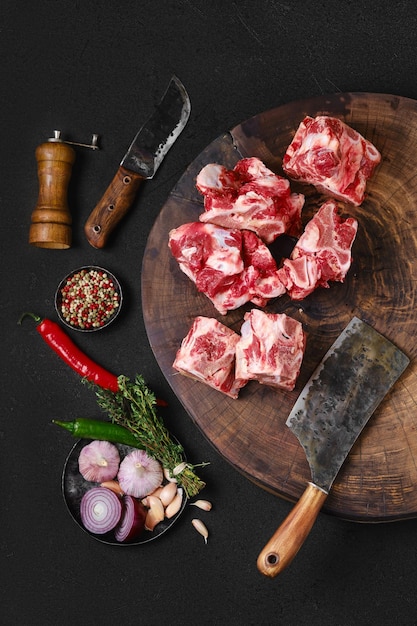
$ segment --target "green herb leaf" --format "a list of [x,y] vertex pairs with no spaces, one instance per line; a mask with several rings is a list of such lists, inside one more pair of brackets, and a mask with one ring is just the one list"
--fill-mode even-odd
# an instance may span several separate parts
[[[169,432],[155,410],[156,400],[154,395],[145,383],[142,376],[137,375],[133,383],[125,375],[118,378],[119,391],[115,393],[111,391],[96,387],[96,393],[98,404],[108,415],[112,421],[130,430],[137,437],[138,442],[149,455],[159,460],[163,467],[169,471],[171,478],[178,466],[184,463],[184,448],[172,439]],[[178,482],[184,489],[189,498],[194,497],[204,488],[205,484],[194,472],[195,466],[187,463],[184,467],[175,477]],[[198,466],[205,466],[205,463]]]

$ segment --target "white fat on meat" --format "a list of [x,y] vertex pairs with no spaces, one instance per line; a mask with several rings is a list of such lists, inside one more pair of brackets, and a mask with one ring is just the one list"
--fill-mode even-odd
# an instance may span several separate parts
[[365,195],[367,182],[371,177],[376,167],[381,162],[381,155],[375,146],[352,128],[337,118],[322,115],[315,118],[308,116],[301,122],[283,158],[283,170],[291,178],[314,185],[318,190],[326,194],[358,206],[363,202]]
[[256,380],[260,383],[277,388],[293,390],[299,374],[305,350],[305,335],[301,323],[285,314],[266,313],[257,309],[254,309],[244,315],[244,322],[241,328],[241,337],[236,346],[236,378],[246,380]]
[[333,200],[328,200],[319,209],[312,219],[308,222],[302,235],[293,249],[290,259],[285,259],[279,271],[280,278],[284,285],[290,297],[295,300],[304,299],[318,287],[329,287],[329,281],[343,282],[352,262],[351,249],[357,232],[358,224],[357,220],[351,217],[344,219],[339,215],[337,203]]
[[199,220],[205,223],[211,223],[228,228],[246,229],[255,232],[265,243],[270,244],[280,235],[285,233],[297,236],[301,233],[301,213],[305,198],[302,194],[291,193],[289,181],[268,169],[259,158],[252,157],[240,160],[231,171],[216,163],[208,164],[200,171],[196,179],[196,187],[204,197],[204,212],[199,216]]
[[182,374],[204,383],[234,399],[238,397],[239,390],[248,382],[235,377],[236,354],[235,349],[240,337],[239,335],[215,319],[202,316],[197,316],[194,320],[187,336],[183,339],[172,367]]
[[241,306],[250,301],[259,306],[265,306],[270,299],[283,295],[286,292],[274,259],[268,248],[254,232],[246,230],[228,229],[212,224],[205,224],[201,222],[185,223],[169,233],[169,247],[181,270],[195,283],[197,290],[206,295],[222,315]]

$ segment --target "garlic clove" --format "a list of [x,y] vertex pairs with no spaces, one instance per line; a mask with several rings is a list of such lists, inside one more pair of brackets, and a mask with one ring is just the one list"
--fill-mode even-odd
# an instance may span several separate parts
[[149,507],[145,522],[145,528],[148,530],[153,531],[156,525],[164,519],[165,513],[163,505],[160,499],[155,496],[151,495],[147,497],[147,503]]
[[199,519],[194,518],[191,523],[194,527],[204,538],[205,543],[207,544],[208,536],[208,530],[204,523]]
[[190,506],[191,505],[195,506],[205,511],[210,511],[212,508],[212,503],[206,500],[198,500],[194,502],[190,502]]
[[147,495],[152,495],[158,497],[160,497],[160,494],[164,486],[160,485],[150,494]]
[[179,487],[176,494],[173,499],[168,505],[165,510],[165,517],[170,519],[179,512],[182,504],[183,498],[183,489]]
[[121,497],[124,495],[124,492],[120,486],[120,484],[115,480],[111,480],[109,481],[105,481],[100,484],[100,486],[109,489]]
[[185,462],[183,462],[179,464],[173,469],[172,473],[174,477],[181,473],[187,467],[187,463]]
[[172,482],[168,482],[157,494],[160,499],[166,508],[173,500],[177,494],[177,484]]
[[177,479],[176,478],[172,476],[170,471],[168,468],[164,468],[163,471],[164,477],[165,477],[167,481],[175,483],[177,483]]

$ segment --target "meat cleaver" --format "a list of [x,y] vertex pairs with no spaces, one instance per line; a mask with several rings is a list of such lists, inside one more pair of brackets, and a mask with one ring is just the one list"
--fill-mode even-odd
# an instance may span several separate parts
[[260,553],[257,562],[258,570],[266,576],[273,577],[280,573],[291,562],[306,539],[340,469],[354,443],[371,416],[390,389],[409,364],[409,358],[394,345],[369,325],[354,317],[328,351],[299,396],[286,422],[305,450],[312,477],[299,501]]
[[85,234],[89,243],[96,248],[103,248],[106,244],[109,236],[131,207],[140,185],[144,180],[153,178],[163,159],[184,128],[189,118],[191,107],[188,95],[183,85],[177,77],[173,76],[162,99],[151,116],[137,134],[124,157],[112,181],[103,196],[90,215],[85,225]]

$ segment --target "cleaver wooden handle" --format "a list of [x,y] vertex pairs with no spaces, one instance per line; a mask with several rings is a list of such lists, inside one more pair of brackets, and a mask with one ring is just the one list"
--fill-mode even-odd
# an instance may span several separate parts
[[274,577],[285,569],[294,558],[306,539],[328,494],[317,486],[310,482],[300,499],[260,553],[257,562],[258,569],[263,574],[269,577]]
[[135,199],[139,186],[145,179],[140,175],[124,168],[120,166],[103,196],[90,215],[85,225],[85,234],[89,243],[96,248],[103,248],[106,244],[109,236],[119,222],[125,215],[131,207]]

